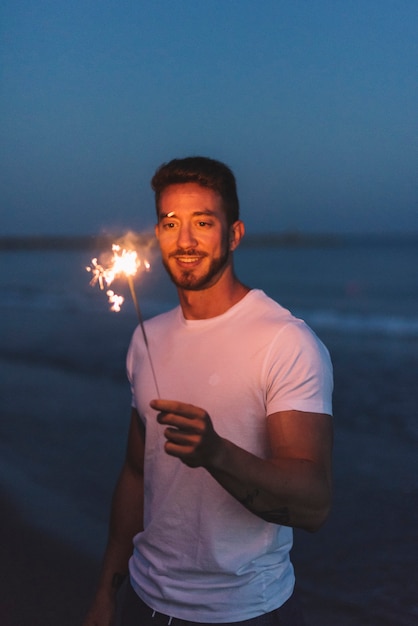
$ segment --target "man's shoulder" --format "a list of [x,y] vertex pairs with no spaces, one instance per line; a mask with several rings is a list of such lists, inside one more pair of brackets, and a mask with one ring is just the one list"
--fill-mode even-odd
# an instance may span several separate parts
[[322,343],[318,338],[316,334],[306,321],[300,318],[266,294],[261,290],[254,290],[252,308],[253,314],[278,337],[280,336],[281,340],[286,340],[296,345],[300,342],[302,345],[306,342],[312,344]]
[[268,295],[263,291],[259,289],[253,289],[248,295],[248,311],[252,311],[255,316],[270,318],[277,323],[278,321],[286,323],[287,322],[296,319],[290,311]]

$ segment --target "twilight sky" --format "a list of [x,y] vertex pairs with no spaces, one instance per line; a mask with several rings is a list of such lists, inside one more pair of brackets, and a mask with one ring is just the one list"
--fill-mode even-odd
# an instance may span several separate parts
[[418,1],[410,0],[3,0],[0,11],[0,235],[31,234],[96,234],[107,230],[148,229],[154,222],[153,198],[148,183],[157,165],[172,158],[200,154],[224,160],[236,173],[244,222],[250,232],[297,230],[311,232],[418,232]]

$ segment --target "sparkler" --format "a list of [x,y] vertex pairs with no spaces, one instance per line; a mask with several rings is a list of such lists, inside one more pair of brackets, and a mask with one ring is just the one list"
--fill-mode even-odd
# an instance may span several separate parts
[[[97,258],[92,258],[91,265],[86,267],[87,272],[92,273],[91,286],[98,284],[100,289],[104,290],[105,286],[110,286],[116,278],[123,276],[126,277],[142,333],[158,397],[160,397],[159,389],[149,347],[148,340],[145,330],[143,318],[134,286],[134,277],[142,266],[147,271],[151,268],[147,260],[140,258],[135,250],[126,249],[117,244],[112,244],[112,250],[113,254],[109,263],[105,266],[99,263]],[[119,312],[124,301],[124,297],[119,295],[109,288],[106,293],[112,311]]]

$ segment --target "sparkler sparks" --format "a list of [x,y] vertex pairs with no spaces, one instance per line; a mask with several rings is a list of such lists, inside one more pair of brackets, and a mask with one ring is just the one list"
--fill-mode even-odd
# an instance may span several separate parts
[[124,297],[116,294],[111,290],[109,290],[105,293],[108,297],[109,302],[111,305],[110,309],[115,312],[119,312],[124,301]]
[[[147,272],[150,268],[150,263],[145,259],[141,259],[135,250],[125,248],[115,242],[112,246],[112,255],[108,263],[100,264],[97,258],[93,258],[90,265],[85,269],[93,275],[90,281],[91,286],[99,285],[100,290],[104,290],[105,286],[109,287],[115,279],[123,277],[127,279],[132,298],[137,314],[147,352],[150,365],[158,397],[160,397],[159,388],[157,382],[141,312],[135,291],[133,279],[141,268]],[[125,299],[123,296],[117,294],[111,289],[107,289],[106,293],[111,311],[119,312]]]
[[[108,265],[105,266],[99,263],[97,258],[93,258],[90,266],[86,267],[86,270],[92,273],[91,286],[98,284],[101,290],[105,290],[105,285],[110,286],[116,278],[124,276],[131,280],[137,273],[141,265],[147,271],[150,267],[148,261],[140,259],[136,251],[123,248],[118,244],[112,244],[112,250],[113,254]],[[111,289],[107,293],[110,304],[114,305],[116,295]],[[124,300],[121,296],[117,296],[121,299],[117,308],[112,307],[112,310],[119,311]]]

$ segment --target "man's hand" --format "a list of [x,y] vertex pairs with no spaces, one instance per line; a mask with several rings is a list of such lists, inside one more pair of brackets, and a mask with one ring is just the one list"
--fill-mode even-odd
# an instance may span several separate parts
[[210,417],[204,409],[188,404],[177,401],[165,400],[152,400],[149,406],[158,411],[157,420],[160,424],[167,426],[164,432],[166,438],[165,449],[166,453],[178,458],[191,468],[200,466],[208,468],[212,465],[214,459],[219,452],[222,439],[214,430]]

